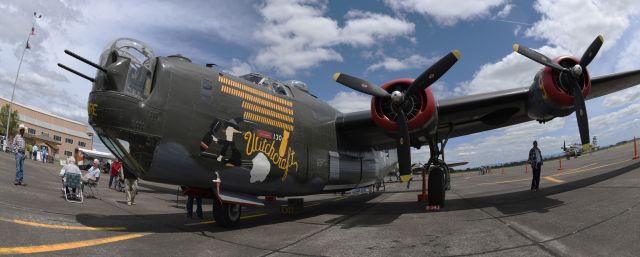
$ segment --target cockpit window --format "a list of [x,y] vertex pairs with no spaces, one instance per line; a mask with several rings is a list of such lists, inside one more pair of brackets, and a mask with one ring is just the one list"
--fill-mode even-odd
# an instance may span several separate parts
[[261,86],[269,90],[278,94],[286,96],[293,97],[293,95],[289,87],[285,85],[281,82],[261,74],[255,73],[251,73],[245,75],[239,76],[242,78],[257,85]]
[[152,49],[142,42],[137,40],[126,38],[115,40],[115,42],[111,45],[111,53],[117,53],[118,58],[125,58],[130,60],[129,69],[127,75],[124,92],[133,95],[145,98],[149,96],[152,90],[152,76],[155,65],[156,59]]

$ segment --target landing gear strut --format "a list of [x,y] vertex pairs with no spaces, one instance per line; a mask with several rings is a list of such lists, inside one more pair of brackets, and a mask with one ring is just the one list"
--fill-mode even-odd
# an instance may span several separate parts
[[428,162],[423,169],[428,172],[428,185],[427,189],[428,197],[428,206],[433,206],[444,207],[446,191],[450,189],[450,170],[444,160],[444,148],[448,140],[446,139],[439,141],[436,136],[435,138],[431,140],[429,144],[430,150],[430,157]]

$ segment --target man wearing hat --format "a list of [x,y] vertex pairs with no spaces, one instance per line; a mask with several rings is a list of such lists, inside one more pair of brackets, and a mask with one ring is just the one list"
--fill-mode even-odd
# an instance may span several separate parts
[[16,164],[16,172],[14,185],[23,185],[23,168],[25,156],[25,141],[23,136],[26,128],[23,124],[19,124],[19,133],[14,138],[11,146],[15,154]]

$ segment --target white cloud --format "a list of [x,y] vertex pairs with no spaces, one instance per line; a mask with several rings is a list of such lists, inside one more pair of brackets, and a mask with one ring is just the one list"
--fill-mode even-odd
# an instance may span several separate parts
[[348,113],[352,112],[365,110],[369,110],[371,105],[371,96],[356,92],[353,91],[349,92],[340,91],[330,100],[328,102],[331,106],[343,113]]
[[[495,63],[489,63],[482,66],[474,75],[473,79],[469,81],[465,81],[459,84],[454,90],[455,95],[469,95],[530,86],[536,73],[541,70],[543,66],[517,53],[513,52]],[[548,56],[557,56],[567,51],[546,46],[536,50]]]
[[501,18],[499,19],[505,18],[510,14],[512,9],[515,6],[512,4],[506,4],[502,10],[498,12],[495,16],[495,18]]
[[345,16],[345,25],[340,27],[337,21],[325,16],[326,6],[325,2],[309,0],[270,0],[260,8],[260,13],[264,19],[255,34],[265,45],[259,52],[255,58],[255,64],[261,68],[272,69],[284,75],[293,75],[299,70],[307,69],[328,61],[343,61],[342,56],[333,48],[339,45],[346,45],[367,47],[381,41],[393,39],[400,36],[409,36],[414,30],[415,24],[386,15],[354,10],[348,12]]
[[233,58],[231,64],[231,68],[225,71],[237,76],[238,76],[250,73],[254,70],[249,63],[247,63],[235,58]]
[[538,0],[533,7],[544,16],[530,28],[526,31],[526,35],[530,37],[546,40],[551,44],[575,51],[580,51],[580,55],[593,40],[596,36],[600,34],[604,36],[605,40],[602,50],[605,51],[613,46],[621,36],[625,29],[629,26],[631,17],[638,14],[640,10],[640,2],[633,0],[610,1],[602,0],[582,1],[584,0]]
[[[489,16],[491,10],[500,6],[507,2],[506,0],[476,0],[472,1],[458,0],[443,1],[437,0],[385,0],[385,3],[396,11],[415,12],[432,17],[439,23],[443,25],[453,25],[462,20],[470,20]],[[506,6],[502,11],[507,10]],[[509,8],[507,12],[511,9]]]
[[[631,37],[627,46],[617,57],[616,71],[625,71],[638,69],[640,65],[638,61],[640,58],[640,29],[636,29]],[[631,102],[640,98],[640,87],[636,86],[604,97],[603,106],[609,108],[617,107]]]
[[402,60],[396,58],[390,57],[385,57],[382,61],[373,64],[366,68],[366,72],[375,71],[381,69],[388,71],[396,71],[408,69],[423,68],[427,67],[433,63],[438,59],[434,58],[427,58],[418,54],[414,54]]
[[480,137],[470,142],[458,144],[448,151],[448,158],[457,161],[466,161],[470,162],[469,166],[474,166],[503,163],[526,159],[533,140],[537,140],[544,155],[560,152],[558,142],[562,142],[565,137],[559,136],[555,137],[547,136],[550,133],[563,129],[565,122],[565,118],[557,118],[545,124],[540,124],[534,121],[496,130],[490,134]]

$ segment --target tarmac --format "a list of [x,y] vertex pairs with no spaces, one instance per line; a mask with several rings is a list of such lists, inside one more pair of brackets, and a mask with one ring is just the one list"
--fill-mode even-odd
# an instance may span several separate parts
[[62,196],[59,172],[60,164],[45,164],[30,160],[25,161],[25,186],[14,186],[15,161],[12,154],[0,153],[0,255],[73,256],[385,256],[639,256],[640,249],[640,160],[632,160],[633,144],[626,144],[568,160],[563,159],[564,170],[558,170],[558,160],[547,161],[543,167],[540,192],[529,192],[531,172],[525,173],[524,166],[493,170],[491,174],[453,174],[452,190],[447,192],[446,206],[438,211],[426,212],[424,203],[417,202],[421,182],[417,175],[408,190],[404,183],[386,183],[384,192],[339,195],[325,194],[305,197],[305,206],[301,213],[291,216],[280,214],[278,206],[287,202],[281,198],[265,207],[243,208],[243,219],[236,229],[221,229],[212,222],[211,200],[205,200],[205,219],[188,219],[184,213],[185,197],[177,195],[179,187],[142,181],[135,206],[126,205],[124,193],[107,188],[108,176],[102,173],[96,198],[86,198],[83,204],[68,203]]

